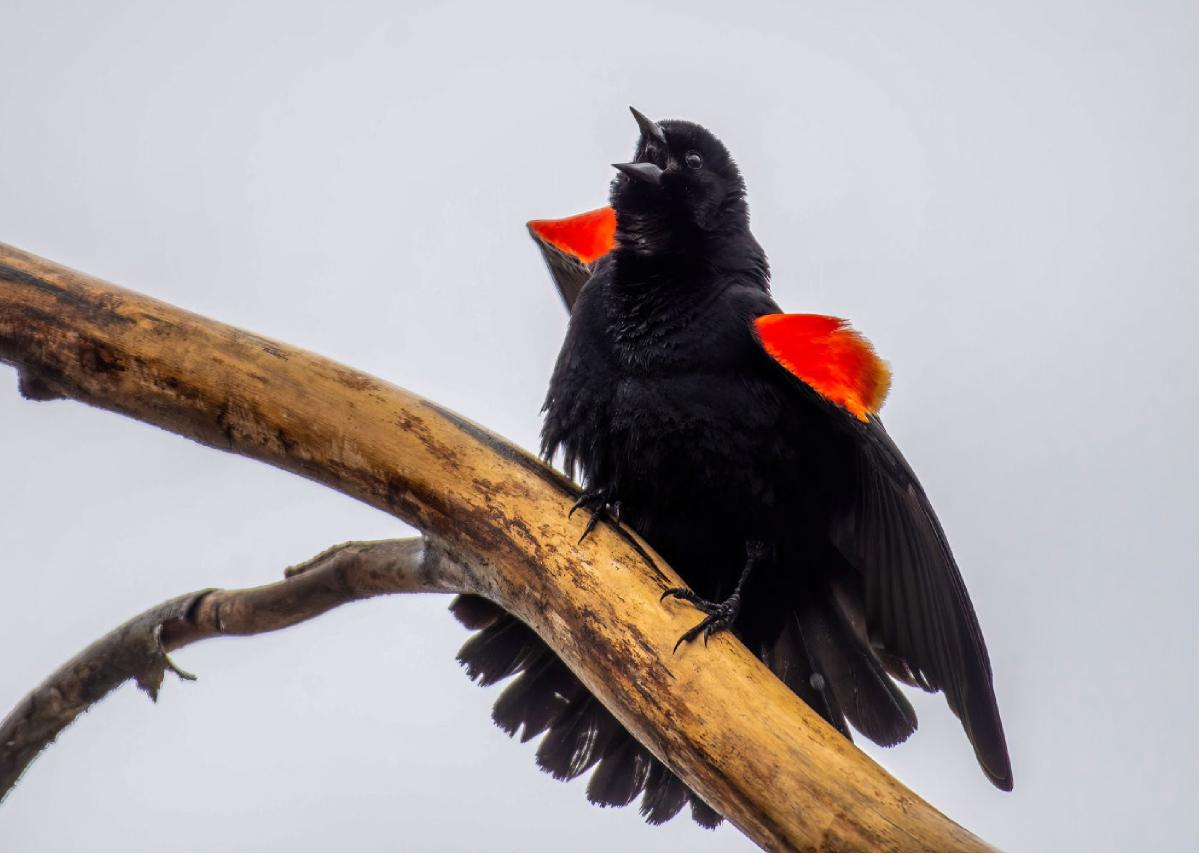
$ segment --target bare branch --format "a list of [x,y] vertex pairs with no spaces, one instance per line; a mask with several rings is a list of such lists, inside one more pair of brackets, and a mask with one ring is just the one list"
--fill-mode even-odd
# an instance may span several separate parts
[[66,726],[119,685],[132,678],[154,700],[168,669],[187,681],[195,678],[174,665],[167,653],[200,640],[222,636],[252,635],[288,627],[313,618],[339,605],[384,594],[426,592],[452,593],[466,591],[463,572],[443,551],[421,537],[402,540],[344,543],[288,570],[283,581],[244,590],[207,590],[179,596],[141,613],[87,647],[26,696],[0,724],[0,802],[8,794],[28,765]]
[[671,646],[693,618],[685,607],[657,602],[662,591],[682,582],[645,544],[624,528],[604,524],[580,544],[580,521],[566,517],[577,488],[524,452],[468,421],[418,396],[313,354],[178,309],[0,244],[0,360],[17,365],[33,398],[68,397],[130,416],[205,443],[301,474],[404,519],[437,541],[463,573],[463,586],[490,598],[531,626],[629,731],[707,801],[763,848],[783,850],[980,850],[988,846],[909,791],[823,721],[734,638],[723,633],[706,646],[671,655]]

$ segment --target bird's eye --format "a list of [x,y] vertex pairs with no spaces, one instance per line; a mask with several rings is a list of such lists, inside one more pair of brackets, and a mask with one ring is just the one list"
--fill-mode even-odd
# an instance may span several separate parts
[[699,153],[695,151],[690,151],[686,153],[684,160],[685,163],[690,169],[697,170],[701,169],[703,165],[703,161]]

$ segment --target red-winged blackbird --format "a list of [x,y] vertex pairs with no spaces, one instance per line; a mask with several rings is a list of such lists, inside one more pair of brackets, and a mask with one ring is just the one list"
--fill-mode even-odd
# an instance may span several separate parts
[[[652,122],[634,110],[641,132],[634,163],[618,164],[609,208],[565,220],[530,223],[573,314],[544,405],[543,452],[548,459],[561,450],[568,474],[582,471],[590,528],[601,515],[617,513],[657,550],[691,587],[663,593],[689,602],[705,615],[680,643],[730,627],[787,685],[848,738],[850,725],[879,745],[896,745],[916,730],[916,716],[894,680],[947,695],[988,778],[1000,789],[1012,789],[1011,770],[982,633],[944,533],[915,476],[876,415],[889,386],[889,370],[864,339],[835,317],[783,314],[769,295],[767,258],[750,231],[743,179],[725,147],[705,128],[683,121]],[[547,732],[536,753],[539,764],[560,779],[574,778],[598,763],[586,793],[596,804],[625,805],[643,792],[642,813],[653,824],[672,818],[689,799],[697,822],[713,827],[721,818],[628,734],[528,627],[484,600],[463,596],[452,607],[465,625],[478,630],[459,653],[471,676],[486,684],[519,673],[495,703],[494,720],[511,735],[523,726],[522,741]]]

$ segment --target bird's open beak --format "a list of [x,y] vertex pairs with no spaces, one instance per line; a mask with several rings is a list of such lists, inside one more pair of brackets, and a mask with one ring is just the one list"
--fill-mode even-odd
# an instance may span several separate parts
[[631,106],[630,110],[638,124],[640,130],[644,136],[665,147],[667,144],[665,133],[659,125]]
[[612,164],[616,169],[633,179],[653,185],[661,184],[663,170],[655,164],[647,162],[639,162],[635,163],[618,163]]
[[[624,174],[638,181],[654,185],[661,184],[663,169],[651,162],[637,162],[635,163],[618,163],[612,165]],[[665,133],[659,125],[631,106],[630,110],[634,117],[644,138],[665,149],[667,144]]]

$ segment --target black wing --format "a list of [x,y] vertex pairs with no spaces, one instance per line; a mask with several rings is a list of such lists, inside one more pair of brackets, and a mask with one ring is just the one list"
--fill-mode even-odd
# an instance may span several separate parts
[[894,677],[932,691],[943,690],[951,710],[959,717],[985,773],[999,789],[1012,789],[1012,773],[1003,729],[993,689],[992,671],[981,629],[944,532],[917,478],[877,418],[853,425],[858,437],[854,488],[848,509],[834,520],[830,536],[838,550],[864,575],[866,616],[871,640]]
[[573,308],[584,285],[592,275],[593,266],[541,239],[531,228],[531,233],[546,263],[548,269],[569,311]]

